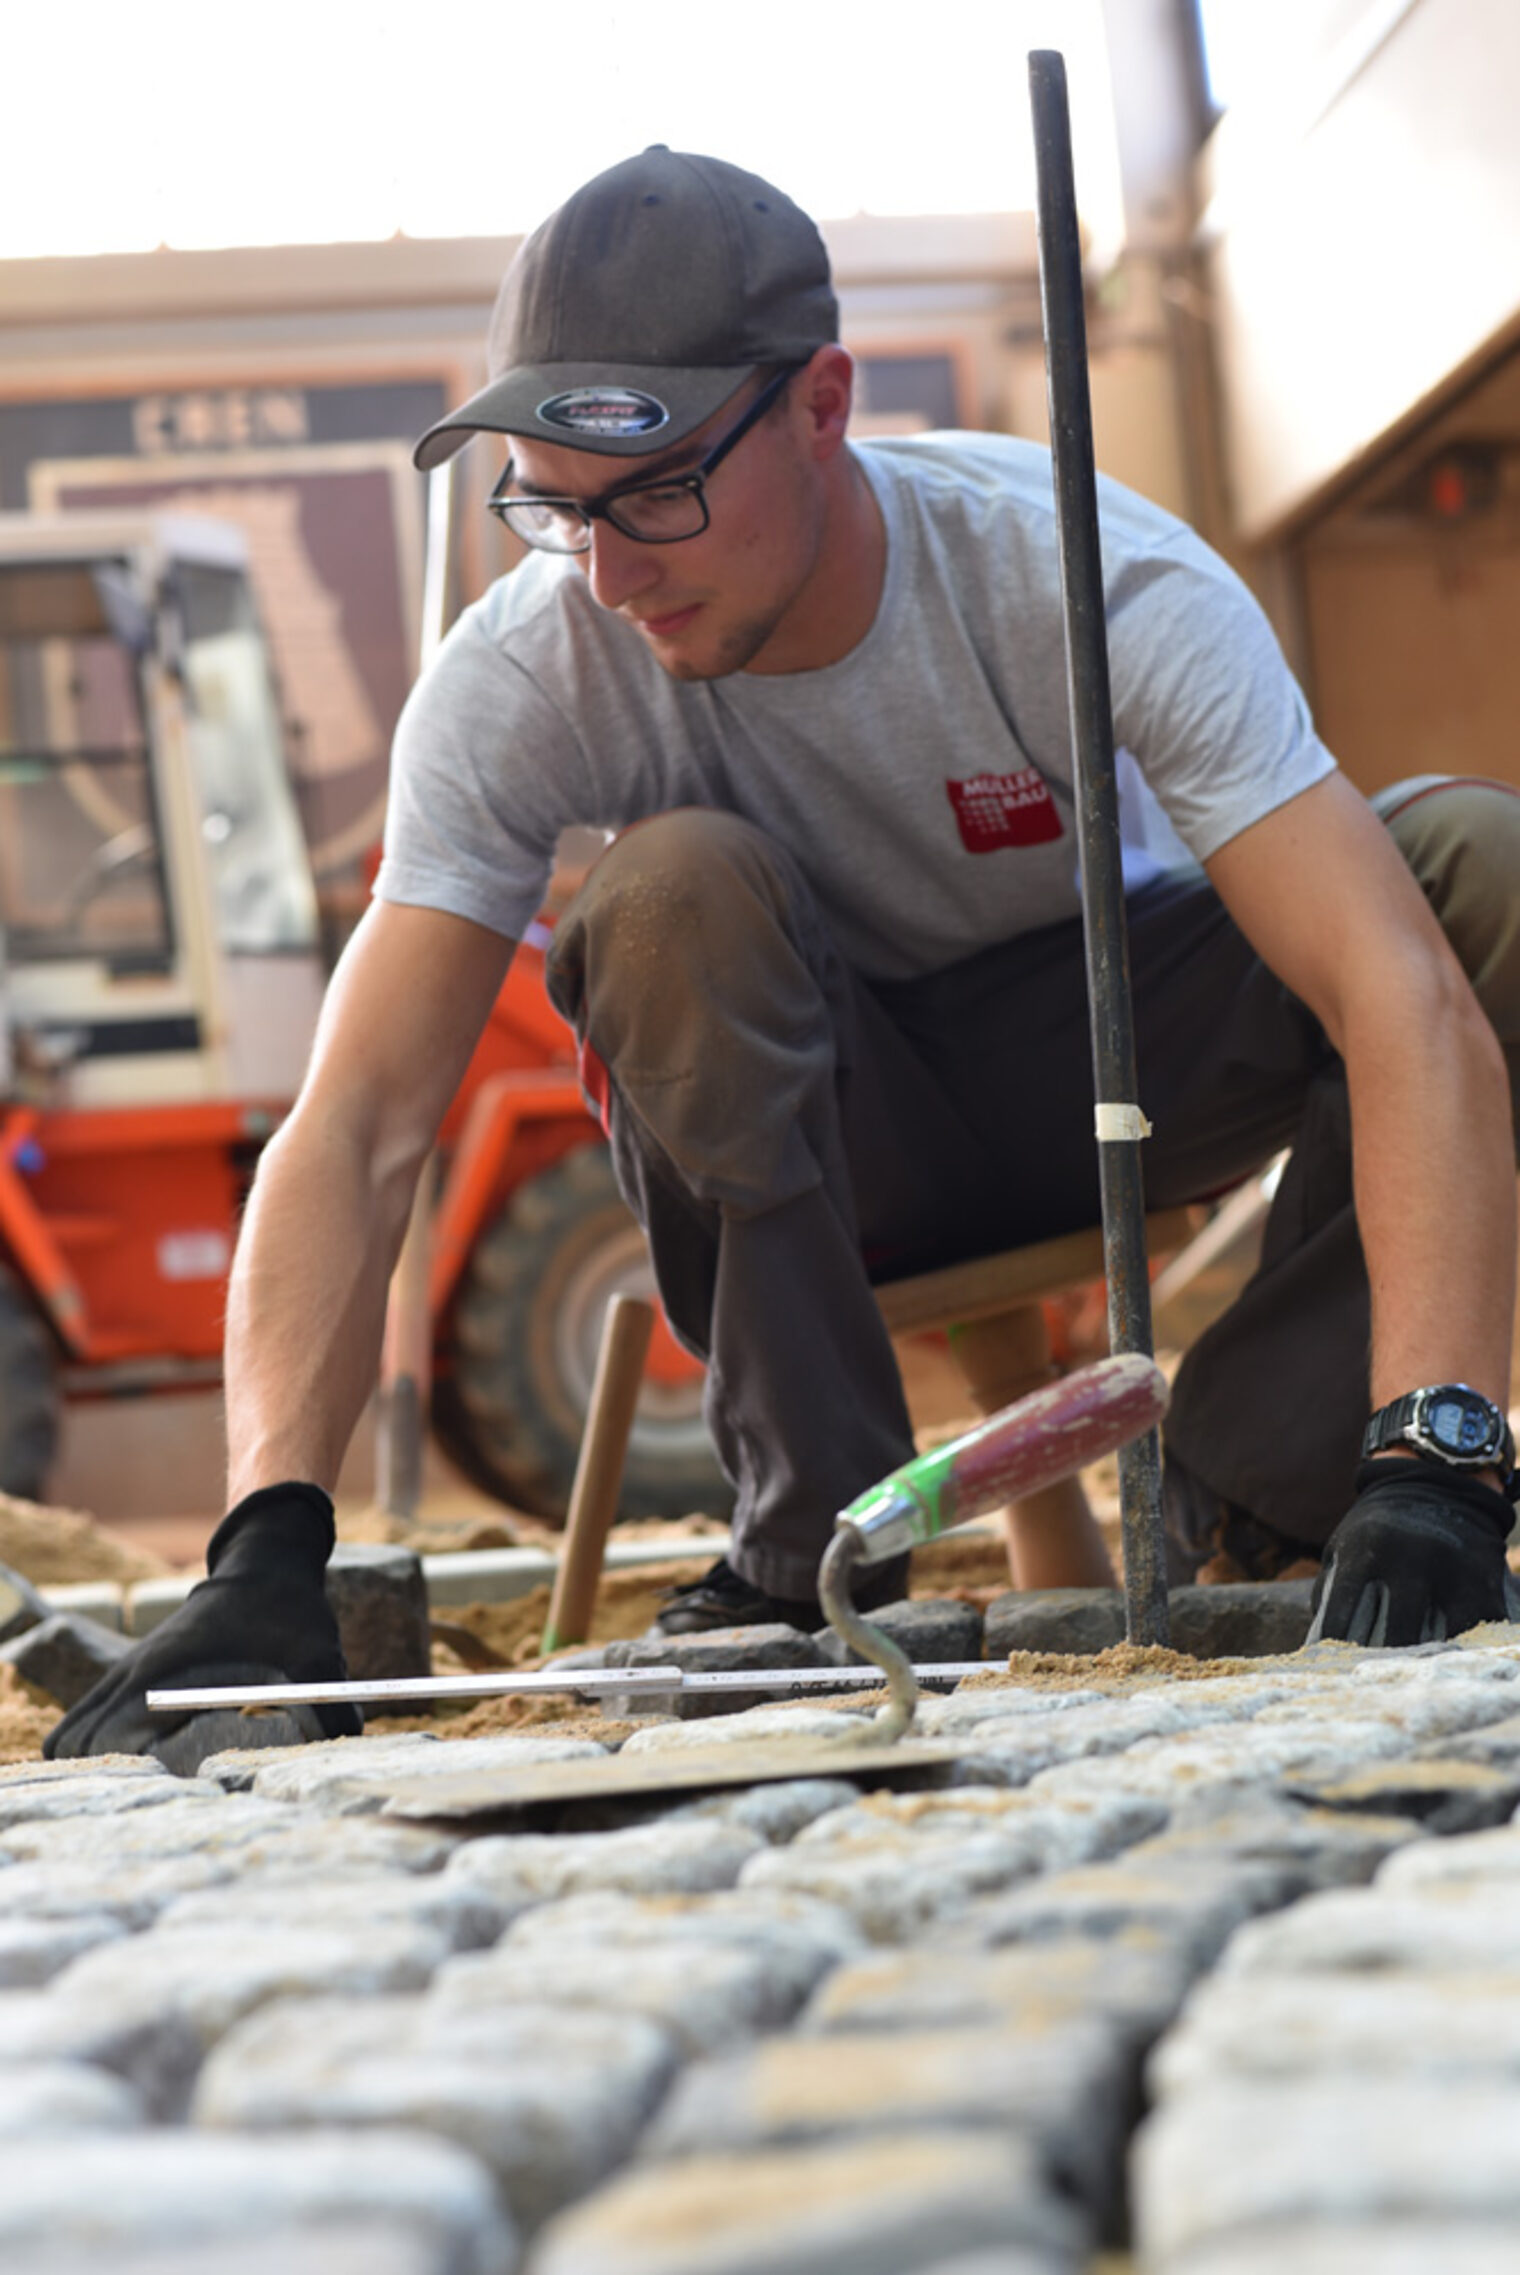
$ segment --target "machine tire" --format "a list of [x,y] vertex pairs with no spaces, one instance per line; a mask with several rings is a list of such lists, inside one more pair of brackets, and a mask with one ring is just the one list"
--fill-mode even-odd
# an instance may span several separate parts
[[36,1502],[44,1499],[48,1474],[56,1451],[59,1428],[59,1397],[53,1350],[47,1333],[14,1276],[0,1267],[0,1492]]
[[[614,1292],[654,1296],[653,1274],[642,1234],[617,1189],[607,1148],[595,1142],[578,1147],[519,1187],[474,1246],[453,1307],[452,1365],[435,1386],[431,1419],[443,1450],[472,1482],[510,1505],[557,1524],[564,1520],[583,1432],[604,1311]],[[725,1516],[733,1500],[700,1414],[700,1378],[670,1385],[647,1381],[633,1424],[620,1500],[620,1515],[673,1517],[694,1510]]]

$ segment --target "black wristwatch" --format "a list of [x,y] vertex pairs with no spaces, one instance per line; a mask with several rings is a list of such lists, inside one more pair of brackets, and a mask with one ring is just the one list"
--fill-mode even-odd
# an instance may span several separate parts
[[1426,1458],[1465,1473],[1495,1467],[1510,1498],[1515,1498],[1515,1443],[1506,1415],[1499,1407],[1466,1384],[1451,1383],[1417,1389],[1374,1412],[1363,1435],[1362,1454],[1364,1461],[1396,1445],[1405,1445]]

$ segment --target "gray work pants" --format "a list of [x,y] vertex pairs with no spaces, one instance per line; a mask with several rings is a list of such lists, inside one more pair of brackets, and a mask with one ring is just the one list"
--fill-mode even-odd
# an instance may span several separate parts
[[[844,964],[795,861],[755,827],[729,814],[685,808],[638,825],[608,849],[559,923],[548,969],[551,997],[607,1074],[606,1115],[620,1186],[646,1231],[671,1326],[708,1365],[707,1420],[736,1494],[733,1563],[753,1584],[787,1598],[811,1595],[835,1511],[913,1450],[896,1363],[869,1285],[1094,1224],[1100,1213],[1080,921],[1028,933],[920,980],[869,982]],[[1129,936],[1141,1100],[1156,1130],[1144,1149],[1147,1205],[1167,1207],[1217,1194],[1292,1144],[1255,1279],[1184,1361],[1167,1426],[1168,1450],[1207,1488],[1291,1538],[1319,1545],[1345,1509],[1368,1402],[1369,1297],[1352,1204],[1349,1118],[1343,1069],[1317,1022],[1250,949],[1199,870],[1162,877],[1130,897]],[[1377,801],[1498,1031],[1520,1090],[1520,797],[1498,785],[1434,784]]]

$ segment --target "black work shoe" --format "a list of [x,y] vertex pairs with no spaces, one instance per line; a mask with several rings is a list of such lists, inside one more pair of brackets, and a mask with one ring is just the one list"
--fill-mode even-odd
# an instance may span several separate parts
[[784,1624],[810,1634],[824,1625],[824,1616],[817,1599],[776,1599],[748,1582],[721,1558],[699,1579],[670,1590],[651,1630],[652,1634],[677,1635],[733,1626]]
[[[721,1558],[699,1579],[671,1590],[649,1633],[673,1636],[732,1626],[785,1624],[807,1634],[819,1631],[826,1623],[818,1598],[784,1599],[772,1597],[746,1580]],[[908,1564],[905,1555],[857,1573],[852,1591],[857,1608],[868,1610],[902,1600],[908,1589]]]

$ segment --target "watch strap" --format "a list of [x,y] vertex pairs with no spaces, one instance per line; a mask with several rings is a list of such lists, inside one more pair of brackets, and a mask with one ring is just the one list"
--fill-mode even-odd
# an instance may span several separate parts
[[[1363,1461],[1396,1447],[1406,1447],[1423,1459],[1460,1475],[1488,1465],[1498,1469],[1503,1493],[1513,1501],[1520,1493],[1520,1480],[1516,1474],[1514,1438],[1504,1411],[1465,1385],[1424,1386],[1393,1401],[1376,1411],[1366,1424],[1361,1449]],[[1407,1435],[1416,1418],[1421,1402],[1435,1391],[1449,1387],[1459,1389],[1489,1408],[1500,1424],[1500,1443],[1493,1456],[1465,1459],[1447,1454],[1439,1447]]]

